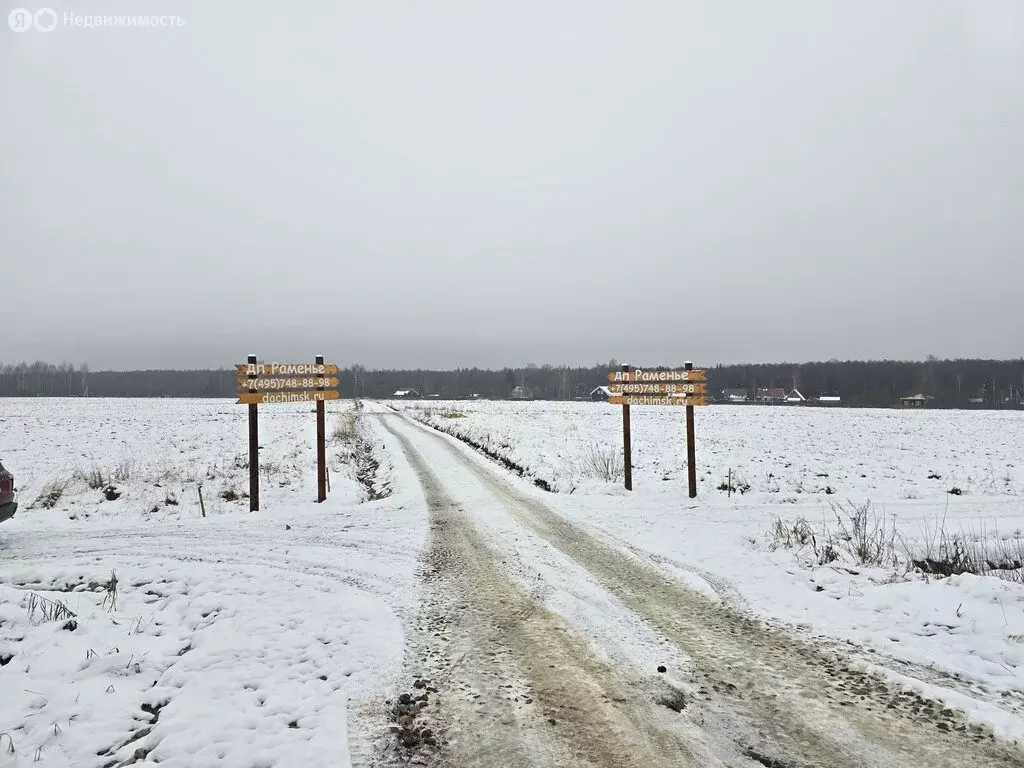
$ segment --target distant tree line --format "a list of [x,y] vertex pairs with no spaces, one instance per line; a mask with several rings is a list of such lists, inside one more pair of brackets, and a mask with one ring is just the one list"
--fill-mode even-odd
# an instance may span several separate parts
[[901,397],[919,394],[932,398],[929,407],[944,407],[1024,405],[1024,358],[1016,360],[989,360],[973,359],[941,360],[931,357],[925,361],[833,361],[796,364],[765,364],[717,366],[708,370],[714,391],[730,388],[745,389],[752,398],[758,388],[798,389],[807,398],[823,395],[840,395],[845,406],[897,406]]
[[[919,393],[932,398],[930,407],[1024,406],[1024,360],[941,360],[930,358],[924,361],[837,361],[801,363],[719,365],[708,368],[709,392],[717,400],[725,389],[744,389],[752,399],[760,388],[798,389],[808,398],[824,395],[840,395],[844,406],[898,406],[900,397]],[[607,372],[620,368],[618,361],[613,360],[587,367],[536,365],[495,370],[468,368],[449,370],[399,370],[367,369],[357,364],[339,372],[341,397],[389,398],[397,390],[414,389],[422,396],[436,395],[443,399],[460,399],[475,395],[486,398],[506,399],[517,386],[535,399],[556,400],[587,399],[594,388],[608,383]],[[0,396],[149,397],[232,397],[237,390],[234,369],[198,370],[91,371],[88,367],[38,362],[0,365]]]

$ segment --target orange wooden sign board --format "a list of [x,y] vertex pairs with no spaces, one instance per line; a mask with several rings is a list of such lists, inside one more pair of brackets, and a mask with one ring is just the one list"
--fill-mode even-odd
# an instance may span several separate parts
[[307,390],[305,391],[295,391],[240,393],[235,404],[244,404],[253,405],[266,404],[311,402],[340,399],[340,393],[336,390]]
[[612,382],[631,382],[648,383],[671,382],[706,382],[706,371],[700,370],[648,371],[637,369],[638,370],[609,372],[608,379]]
[[253,379],[239,378],[237,383],[240,391],[246,391],[253,389],[260,391],[272,391],[298,389],[335,388],[339,386],[339,379],[335,377],[306,377],[304,378],[259,378]]
[[707,394],[707,383],[677,382],[675,383],[613,383],[608,386],[609,391],[613,393],[632,394]]
[[668,395],[664,396],[634,395],[611,396],[608,401],[611,405],[627,405],[682,406],[705,406],[709,404],[705,397],[687,397]]
[[339,371],[339,366],[335,364],[293,363],[258,363],[254,364],[236,364],[236,373],[241,376],[253,375],[258,376],[327,376],[336,375]]

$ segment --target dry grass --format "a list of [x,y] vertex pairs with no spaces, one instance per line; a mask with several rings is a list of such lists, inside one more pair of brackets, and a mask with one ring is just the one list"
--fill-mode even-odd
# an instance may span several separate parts
[[831,504],[834,522],[824,521],[818,527],[801,518],[789,523],[778,518],[768,532],[769,549],[811,549],[819,565],[841,560],[857,565],[880,567],[900,571],[914,570],[943,577],[964,574],[995,576],[1008,581],[1024,583],[1024,532],[1016,531],[1012,536],[1002,536],[996,531],[970,529],[954,531],[947,527],[945,514],[934,526],[925,526],[920,537],[906,538],[897,530],[895,518],[865,502],[859,505],[848,501],[844,505]]
[[77,617],[62,600],[53,600],[41,596],[35,593],[29,593],[26,604],[26,611],[30,622],[35,622],[37,619],[42,622],[63,621]]
[[787,523],[778,518],[769,531],[770,549],[774,550],[780,548],[800,550],[810,547],[818,564],[822,566],[840,559],[840,553],[837,549],[831,532],[824,530],[819,534],[805,518],[800,518],[794,522]]
[[622,479],[624,475],[624,461],[622,449],[614,446],[597,444],[591,444],[581,462],[579,468],[581,474],[597,478],[609,482],[616,482]]
[[37,497],[31,506],[32,508],[39,507],[46,509],[51,509],[56,506],[70,485],[73,478],[68,477],[66,478],[55,478],[50,480],[45,484]]
[[139,464],[135,457],[129,454],[124,454],[116,464],[113,471],[113,478],[119,482],[127,482],[136,476],[139,470]]
[[728,475],[722,479],[721,483],[717,486],[717,490],[729,493],[738,493],[742,495],[751,490],[751,484],[736,472],[732,472],[731,475]]
[[238,501],[246,497],[245,493],[241,493],[234,488],[227,488],[218,493],[219,497],[225,501],[232,502]]
[[926,526],[922,538],[907,544],[906,555],[911,564],[920,571],[945,577],[960,574],[990,575],[1018,583],[1024,583],[1024,533],[1017,531],[1011,536],[1001,536],[996,529],[990,533],[986,528],[952,531],[947,528],[945,517],[933,530]]
[[898,540],[894,517],[890,517],[885,513],[884,508],[880,511],[868,501],[860,505],[848,501],[844,504],[829,504],[837,522],[835,537],[853,557],[856,564],[896,568],[901,563],[897,546]]
[[83,474],[83,478],[90,489],[97,490],[104,488],[108,485],[107,478],[100,467],[95,466]]
[[343,412],[339,416],[334,425],[332,432],[332,439],[336,441],[348,444],[355,442],[356,436],[356,414],[352,412]]
[[876,508],[869,502],[858,505],[848,501],[844,505],[834,504],[829,505],[836,521],[832,525],[826,520],[819,526],[814,526],[803,517],[793,522],[785,522],[778,518],[768,532],[770,549],[782,548],[799,550],[809,547],[821,566],[841,559],[859,565],[898,568],[905,563],[898,545],[900,541],[895,526],[895,520]]

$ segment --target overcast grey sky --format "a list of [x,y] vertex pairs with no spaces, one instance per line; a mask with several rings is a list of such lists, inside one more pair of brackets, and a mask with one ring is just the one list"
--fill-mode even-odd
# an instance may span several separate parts
[[[116,368],[229,366],[251,351],[266,359],[306,359],[319,351],[344,364],[438,367],[622,360],[655,363],[945,356],[1020,357],[1024,347],[1024,0],[636,0],[269,2],[262,0],[42,0],[61,17],[53,32],[0,30],[0,362],[42,358]],[[64,27],[63,14],[176,14],[184,27],[145,29]],[[40,9],[35,0],[3,0],[6,8]]]

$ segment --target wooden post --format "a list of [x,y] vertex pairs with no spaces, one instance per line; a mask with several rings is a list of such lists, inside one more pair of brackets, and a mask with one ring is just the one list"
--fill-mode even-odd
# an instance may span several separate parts
[[[259,511],[259,460],[258,449],[259,445],[257,404],[248,404],[249,443],[249,483],[250,511]],[[247,361],[249,365],[256,366],[257,360],[256,355],[249,355]],[[249,372],[248,379],[255,379],[257,374]],[[255,387],[250,385],[249,392],[256,392]]]
[[[326,462],[325,431],[325,403],[323,399],[318,399],[315,404],[316,410],[317,493],[317,503],[325,501],[327,497]],[[323,355],[316,355],[315,362],[319,367],[325,363]],[[323,391],[325,387],[319,386],[317,391]]]
[[[627,403],[622,405],[623,423],[624,468],[624,485],[626,490],[632,490],[632,468],[631,445],[630,418],[630,407]],[[627,364],[623,364],[621,368],[623,372],[629,372],[631,367]]]
[[731,467],[728,471],[727,482],[727,496],[731,499],[731,488],[732,478]]
[[205,518],[206,514],[205,506],[202,494],[202,486],[200,483],[198,486],[198,495],[201,508],[202,517]]
[[[689,497],[694,499],[697,495],[697,487],[695,457],[694,405],[687,405],[685,409],[686,411],[686,431]],[[687,371],[692,370],[693,366],[692,362],[686,361],[684,367]]]

